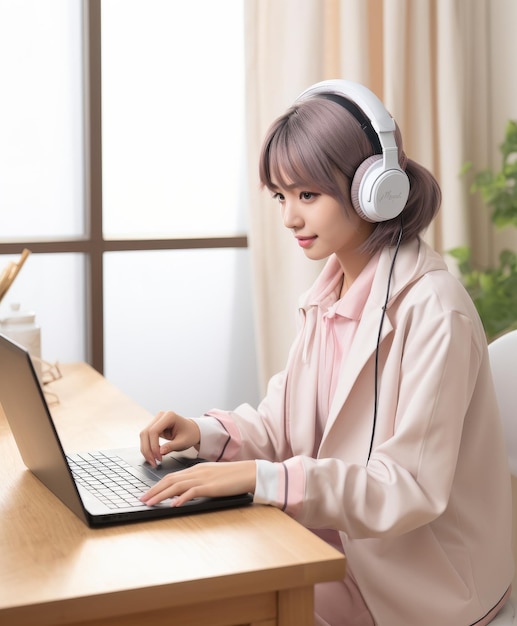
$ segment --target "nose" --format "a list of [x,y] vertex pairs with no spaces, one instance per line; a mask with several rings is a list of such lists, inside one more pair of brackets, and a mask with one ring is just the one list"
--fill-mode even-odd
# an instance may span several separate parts
[[282,215],[284,226],[289,229],[295,230],[300,229],[303,225],[303,219],[299,210],[297,201],[293,199],[289,200],[286,199],[282,207]]

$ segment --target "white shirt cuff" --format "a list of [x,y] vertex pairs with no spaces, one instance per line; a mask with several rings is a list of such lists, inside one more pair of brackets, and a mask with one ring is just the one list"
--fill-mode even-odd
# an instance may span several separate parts
[[257,475],[256,478],[256,486],[254,496],[254,502],[261,504],[279,505],[277,496],[278,490],[278,483],[279,479],[278,470],[278,464],[264,460],[256,460]]
[[197,424],[200,430],[200,434],[199,457],[209,460],[213,460],[218,459],[227,442],[229,437],[228,433],[218,420],[210,416],[203,416],[205,417],[189,418]]

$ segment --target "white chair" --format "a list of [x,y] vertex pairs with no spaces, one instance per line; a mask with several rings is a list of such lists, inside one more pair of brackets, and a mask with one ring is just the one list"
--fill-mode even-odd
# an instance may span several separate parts
[[[489,344],[489,355],[499,407],[505,435],[509,464],[512,475],[517,479],[517,330],[513,330],[501,336]],[[490,622],[490,626],[517,626],[516,608],[517,604],[516,588],[510,599],[496,617]]]

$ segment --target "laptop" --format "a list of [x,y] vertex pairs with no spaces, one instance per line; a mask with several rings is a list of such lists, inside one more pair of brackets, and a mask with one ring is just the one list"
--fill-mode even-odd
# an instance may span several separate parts
[[171,507],[167,501],[151,507],[142,504],[137,498],[169,472],[177,471],[205,461],[201,459],[183,458],[176,453],[164,458],[158,469],[151,467],[144,459],[138,447],[109,450],[96,450],[86,453],[65,453],[58,434],[31,358],[27,350],[0,333],[0,403],[6,416],[24,464],[40,481],[88,526],[95,527],[158,518],[169,517],[248,505],[252,502],[252,495],[247,493],[234,496],[211,498],[196,498],[179,507]]

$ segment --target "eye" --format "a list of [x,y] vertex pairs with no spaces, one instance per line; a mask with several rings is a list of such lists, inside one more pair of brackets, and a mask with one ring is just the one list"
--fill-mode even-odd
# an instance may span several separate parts
[[300,199],[305,201],[309,201],[315,199],[319,194],[312,192],[308,191],[304,191],[300,193]]
[[285,199],[284,195],[278,192],[273,194],[273,199],[278,200],[281,204],[281,202],[285,201]]

